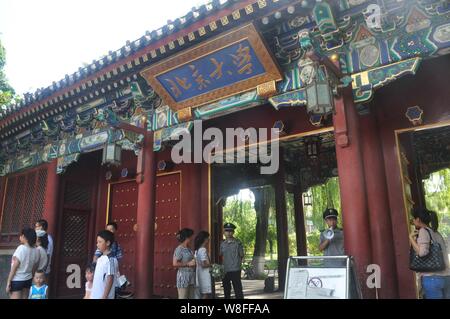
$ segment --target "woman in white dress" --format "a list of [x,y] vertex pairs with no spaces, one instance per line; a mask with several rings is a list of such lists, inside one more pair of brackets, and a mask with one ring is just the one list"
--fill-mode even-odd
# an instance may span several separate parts
[[201,295],[201,299],[210,299],[212,291],[211,282],[210,266],[211,268],[210,260],[207,249],[210,237],[209,233],[205,231],[200,231],[195,239],[195,248],[196,270],[196,287],[198,291]]

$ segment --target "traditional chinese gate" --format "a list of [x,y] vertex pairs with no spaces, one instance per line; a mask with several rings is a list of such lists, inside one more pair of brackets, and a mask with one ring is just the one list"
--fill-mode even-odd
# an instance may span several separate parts
[[172,264],[174,250],[178,244],[176,238],[176,234],[180,227],[180,219],[181,205],[180,201],[181,191],[181,172],[176,172],[165,175],[161,175],[157,177],[156,190],[156,200],[155,205],[156,209],[155,224],[155,233],[154,280],[154,293],[156,296],[176,298],[177,294],[176,285],[176,270]]
[[117,240],[123,251],[123,257],[119,262],[120,274],[126,276],[131,283],[130,289],[129,290],[134,291],[135,283],[135,267],[136,245],[136,222],[137,212],[138,186],[134,180],[115,183],[111,183],[109,191],[110,196],[109,201],[109,221],[115,221],[118,225],[118,229],[115,235],[115,239]]

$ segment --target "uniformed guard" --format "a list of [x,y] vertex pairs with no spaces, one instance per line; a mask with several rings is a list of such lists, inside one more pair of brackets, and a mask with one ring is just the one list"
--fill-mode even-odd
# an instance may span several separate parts
[[[328,208],[323,212],[323,217],[325,221],[329,228],[326,230],[322,230],[320,236],[320,242],[319,249],[324,252],[324,256],[345,256],[344,247],[344,237],[343,230],[337,227],[337,223],[338,213],[336,209],[332,208]],[[324,263],[327,266],[341,266],[345,265],[345,262],[338,260],[339,261],[326,259]]]
[[237,227],[231,223],[225,223],[224,228],[225,239],[220,246],[220,254],[223,258],[223,263],[225,275],[223,280],[224,294],[225,299],[230,299],[231,291],[231,283],[233,284],[233,288],[235,293],[236,299],[244,299],[241,278],[241,266],[244,256],[244,252],[242,244],[238,239],[234,238],[234,231]]

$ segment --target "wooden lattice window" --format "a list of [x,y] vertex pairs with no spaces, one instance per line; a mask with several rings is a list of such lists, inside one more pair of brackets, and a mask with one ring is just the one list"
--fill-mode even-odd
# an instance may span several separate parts
[[76,215],[68,214],[66,212],[64,220],[64,230],[63,253],[63,257],[77,257],[82,256],[86,253],[88,232],[87,234],[89,220],[88,219],[89,215],[82,215],[84,214]]
[[64,206],[74,206],[83,209],[90,209],[92,187],[89,185],[85,185],[81,183],[71,182],[66,184],[64,199]]
[[47,179],[47,170],[45,168],[10,177],[8,177],[6,189],[4,207],[1,220],[0,231],[2,237],[19,233],[22,227],[27,226],[33,226],[35,221],[42,218],[43,214],[45,194]]

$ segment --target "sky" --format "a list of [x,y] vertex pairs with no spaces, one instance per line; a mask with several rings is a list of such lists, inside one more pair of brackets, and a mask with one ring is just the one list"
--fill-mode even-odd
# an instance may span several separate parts
[[238,194],[229,197],[230,201],[231,200],[235,199],[243,201],[250,201],[253,205],[255,200],[253,193],[250,189],[241,189]]
[[47,0],[0,0],[0,39],[6,50],[6,61],[5,72],[11,86],[20,94],[27,92],[34,92],[37,88],[46,87],[63,78],[67,74],[72,74],[85,63],[90,63],[111,51],[115,51],[125,45],[127,40],[133,41],[143,36],[147,30],[151,31],[159,28],[166,24],[168,20],[174,20],[186,14],[194,7],[206,2],[205,0]]

